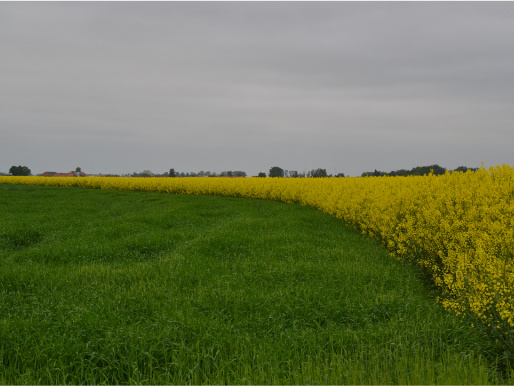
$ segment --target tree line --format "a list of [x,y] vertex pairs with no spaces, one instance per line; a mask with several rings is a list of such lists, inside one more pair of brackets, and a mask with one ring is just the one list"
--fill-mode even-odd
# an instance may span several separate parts
[[[319,168],[310,170],[311,171],[303,172],[299,173],[298,171],[294,170],[286,170],[281,168],[277,166],[275,166],[269,169],[268,176],[271,177],[294,178],[311,178],[334,177],[345,177],[344,173],[338,173],[337,175],[327,174],[326,169]],[[266,177],[266,173],[262,172],[258,174],[258,177]]]
[[[401,169],[387,173],[382,171],[374,170],[374,172],[365,172],[361,174],[361,177],[369,177],[392,176],[422,176],[431,173],[431,172],[435,175],[442,175],[446,173],[447,169],[438,165],[438,164],[427,166],[421,166],[415,167],[410,170],[405,169]],[[469,168],[465,166],[459,166],[459,167],[449,171],[455,171],[466,172],[467,170],[471,170],[475,171],[479,168]]]
[[[189,172],[179,172],[172,168],[169,171],[161,174],[155,174],[148,170],[138,173],[136,173],[122,175],[128,177],[245,177],[248,175],[243,171],[233,171],[229,170],[218,173],[209,171]],[[269,169],[268,173],[260,172],[257,177],[305,178],[345,177],[344,173],[339,173],[335,175],[327,174],[326,169],[321,168],[313,169],[309,171],[299,172],[295,170],[287,170],[274,165]],[[408,176],[417,175],[421,176],[432,172],[435,175],[441,175],[445,173],[447,169],[436,164],[427,166],[418,166],[409,170],[405,169],[400,169],[387,173],[376,169],[372,172],[365,172],[360,175],[362,177],[399,176]],[[9,169],[9,173],[14,176],[27,176],[31,175],[31,170],[26,166],[13,166]],[[456,171],[465,172],[469,170],[475,171],[479,168],[469,168],[465,166],[461,166],[449,171]],[[80,172],[81,168],[77,167],[75,172]]]
[[156,174],[149,170],[145,170],[141,173],[135,172],[131,174],[122,175],[128,177],[183,177],[181,178],[188,177],[245,177],[248,175],[243,171],[233,171],[229,170],[227,171],[223,171],[220,173],[208,171],[190,172],[181,172],[177,171],[172,167],[169,172],[165,172],[161,174]]
[[[245,171],[223,171],[219,173],[207,171],[193,172],[179,172],[172,168],[170,171],[162,174],[153,174],[151,171],[147,170],[140,173],[135,173],[125,176],[142,177],[147,177],[151,176],[162,177],[248,177]],[[293,178],[340,177],[344,177],[344,173],[340,173],[334,176],[327,174],[326,169],[319,168],[309,171],[301,173],[294,170],[286,170],[276,166],[270,168],[269,173],[262,172],[258,173],[257,177],[276,177]]]

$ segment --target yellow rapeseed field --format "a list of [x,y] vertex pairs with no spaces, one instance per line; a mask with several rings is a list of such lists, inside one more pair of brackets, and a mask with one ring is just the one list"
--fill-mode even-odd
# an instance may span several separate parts
[[273,200],[312,206],[337,217],[366,234],[380,240],[395,258],[415,261],[429,271],[443,295],[440,300],[445,307],[461,315],[476,317],[496,331],[512,336],[514,332],[514,241],[513,235],[514,217],[514,169],[506,165],[488,169],[482,168],[477,171],[447,173],[441,176],[341,178],[144,178],[100,177],[75,178],[65,177],[0,177],[0,183],[58,186],[160,192],[179,194],[214,195]]

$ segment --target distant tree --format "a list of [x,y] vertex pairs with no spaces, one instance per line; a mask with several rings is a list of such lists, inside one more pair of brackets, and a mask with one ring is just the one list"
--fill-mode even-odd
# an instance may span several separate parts
[[284,171],[282,168],[275,166],[271,168],[270,167],[269,176],[270,177],[284,177]]
[[75,170],[76,173],[80,174],[82,170],[81,169],[80,167],[77,167]]
[[479,169],[477,168],[469,168],[465,166],[460,166],[454,170],[452,171],[463,172],[467,172],[469,170],[473,171],[477,171]]
[[31,171],[28,167],[24,166],[13,166],[9,169],[9,173],[13,175],[14,176],[27,176],[31,175]]
[[376,168],[374,171],[375,172],[365,172],[361,174],[361,177],[377,177],[389,175],[387,173],[380,171],[379,172]]
[[345,178],[345,177],[344,173],[339,173],[334,176],[336,177]]
[[314,170],[313,169],[310,173],[310,176],[316,178],[327,177],[327,174],[326,169],[323,169],[319,168]]
[[291,170],[293,171],[289,171],[289,177],[292,178],[296,178],[300,177],[299,173],[297,171]]
[[141,173],[141,177],[150,177],[154,175],[150,170],[145,170]]
[[266,173],[264,172],[259,172],[257,177],[262,177],[260,178],[265,177],[266,177]]
[[430,174],[432,171],[434,175],[441,175],[445,173],[446,169],[436,164],[433,164],[435,165],[416,167],[412,169],[411,168],[410,175],[421,175]]
[[245,177],[247,176],[246,172],[242,171],[234,171],[233,174],[234,176],[241,177]]
[[406,176],[411,175],[411,172],[405,169],[401,169],[399,170],[393,171],[387,174],[390,176]]
[[168,174],[169,177],[176,177],[176,174],[174,168],[171,168]]

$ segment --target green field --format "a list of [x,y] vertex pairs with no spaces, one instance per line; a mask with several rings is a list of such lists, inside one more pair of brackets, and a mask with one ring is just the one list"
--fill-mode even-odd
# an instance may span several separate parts
[[435,301],[437,294],[417,268],[392,259],[381,245],[345,227],[342,222],[312,208],[274,202],[232,198],[60,188],[0,185],[0,384],[220,384],[474,384],[513,383],[513,376],[500,371],[502,350],[488,336],[443,309]]

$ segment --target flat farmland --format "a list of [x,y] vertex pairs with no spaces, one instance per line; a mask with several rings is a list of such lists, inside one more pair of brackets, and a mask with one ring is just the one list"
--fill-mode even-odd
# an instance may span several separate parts
[[0,185],[0,382],[4,384],[444,384],[492,384],[513,383],[512,374],[500,370],[503,347],[482,331],[435,302],[439,292],[417,266],[393,259],[381,243],[345,226],[341,220],[310,207],[278,202],[233,197],[174,195],[160,193],[14,185]]

